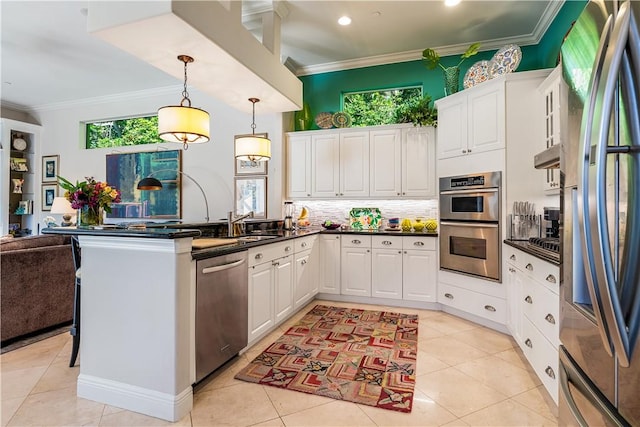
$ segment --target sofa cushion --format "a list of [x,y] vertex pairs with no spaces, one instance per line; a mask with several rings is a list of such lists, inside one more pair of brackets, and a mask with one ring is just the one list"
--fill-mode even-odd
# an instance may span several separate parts
[[33,236],[3,240],[0,244],[0,251],[4,252],[5,251],[34,248],[38,247],[62,245],[70,243],[70,237],[62,235],[41,235],[39,236]]

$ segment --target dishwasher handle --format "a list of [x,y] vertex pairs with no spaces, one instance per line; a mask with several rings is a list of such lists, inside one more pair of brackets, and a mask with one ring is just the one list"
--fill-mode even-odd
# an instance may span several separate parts
[[246,261],[244,258],[240,260],[229,263],[211,267],[203,268],[202,271],[203,274],[207,274],[225,270],[238,266],[242,264]]

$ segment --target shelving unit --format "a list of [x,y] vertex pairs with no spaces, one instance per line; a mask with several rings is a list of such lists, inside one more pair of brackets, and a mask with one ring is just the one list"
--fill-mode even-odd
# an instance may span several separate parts
[[[40,206],[40,180],[39,149],[41,126],[30,124],[3,118],[0,122],[0,157],[3,171],[0,175],[0,197],[2,207],[0,215],[0,235],[13,234],[17,237],[38,233],[38,226]],[[13,144],[16,137],[26,141],[26,147],[21,149]]]

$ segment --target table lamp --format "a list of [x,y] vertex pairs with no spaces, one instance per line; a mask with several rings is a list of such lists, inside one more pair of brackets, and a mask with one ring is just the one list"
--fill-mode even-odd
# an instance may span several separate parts
[[70,202],[64,197],[55,197],[53,203],[51,207],[51,214],[62,214],[62,218],[61,226],[65,227],[72,225],[71,218],[76,212],[72,207]]

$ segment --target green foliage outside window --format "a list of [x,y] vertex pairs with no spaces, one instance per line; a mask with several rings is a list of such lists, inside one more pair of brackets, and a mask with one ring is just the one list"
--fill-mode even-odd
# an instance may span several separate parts
[[362,92],[345,93],[343,96],[343,111],[347,113],[352,119],[352,126],[357,127],[401,123],[399,115],[401,111],[406,109],[408,105],[416,104],[422,97],[422,87],[407,87],[401,88]]
[[150,144],[162,142],[158,135],[157,127],[158,125],[158,119],[156,115],[149,117],[141,117],[108,121],[88,123],[86,125],[86,148],[90,149]]

